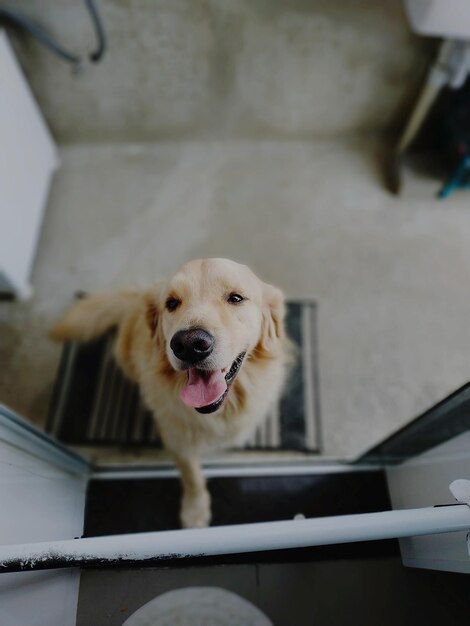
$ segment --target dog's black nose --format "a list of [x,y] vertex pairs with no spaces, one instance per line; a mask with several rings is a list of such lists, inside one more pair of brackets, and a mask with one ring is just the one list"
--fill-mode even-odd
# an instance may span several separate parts
[[210,355],[214,346],[214,338],[205,330],[198,328],[182,330],[175,333],[170,342],[170,347],[177,358],[188,363],[195,364],[201,361]]

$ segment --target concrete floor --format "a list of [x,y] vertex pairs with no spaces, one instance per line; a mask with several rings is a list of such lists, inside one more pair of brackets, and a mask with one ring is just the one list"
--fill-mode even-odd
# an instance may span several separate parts
[[[289,0],[100,0],[99,6],[107,36],[107,51],[101,63],[85,65],[80,72],[73,72],[31,38],[24,37],[14,29],[9,29],[16,51],[49,126],[59,142],[158,141],[164,138],[227,137],[239,139],[329,137],[358,132],[375,132],[399,126],[413,104],[435,53],[436,40],[411,34],[402,2],[378,0]],[[15,0],[14,4],[78,54],[85,56],[96,45],[87,10],[75,0]]]
[[398,558],[370,558],[366,560],[358,559],[343,559],[298,563],[267,563],[213,566],[202,566],[132,570],[86,570],[82,572],[76,626],[119,626],[139,608],[161,594],[171,590],[194,586],[213,586],[231,591],[251,602],[266,614],[276,626],[342,626],[349,624],[392,626],[413,626],[417,623],[425,623],[429,626],[459,626],[467,621],[470,602],[468,594],[468,577],[453,573],[404,568]]
[[281,286],[289,297],[315,298],[318,303],[322,416],[326,457],[350,458],[374,444],[470,378],[470,299],[467,294],[470,275],[470,195],[461,191],[442,204],[433,198],[437,183],[413,176],[407,183],[404,196],[397,200],[382,188],[376,158],[377,141],[351,140],[322,143],[291,141],[231,141],[134,145],[77,145],[61,148],[63,163],[53,185],[32,280],[36,293],[30,303],[0,303],[2,366],[0,400],[37,422],[43,422],[60,351],[45,337],[48,326],[72,298],[76,290],[90,291],[128,285],[144,285],[169,273],[187,259],[204,256],[225,256],[248,263],[265,279]]

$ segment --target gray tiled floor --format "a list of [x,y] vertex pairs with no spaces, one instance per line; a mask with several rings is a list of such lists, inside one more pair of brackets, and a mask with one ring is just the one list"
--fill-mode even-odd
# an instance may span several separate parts
[[233,565],[161,569],[94,571],[82,571],[78,611],[77,626],[121,626],[126,619],[141,606],[166,591],[192,586],[214,586],[230,590],[256,605],[278,626],[343,626],[347,624],[369,626],[413,626],[418,623],[425,623],[429,626],[458,626],[467,615],[470,606],[465,575],[409,569],[403,567],[399,559],[383,559],[322,561],[305,563]]

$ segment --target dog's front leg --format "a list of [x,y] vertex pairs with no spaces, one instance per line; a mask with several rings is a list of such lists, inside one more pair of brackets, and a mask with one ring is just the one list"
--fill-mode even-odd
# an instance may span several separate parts
[[206,485],[206,481],[202,473],[200,462],[197,457],[183,457],[175,454],[175,461],[180,471],[183,490],[183,495],[180,514],[181,523],[184,528],[190,528],[205,527],[209,525],[211,517],[210,502],[210,496]]

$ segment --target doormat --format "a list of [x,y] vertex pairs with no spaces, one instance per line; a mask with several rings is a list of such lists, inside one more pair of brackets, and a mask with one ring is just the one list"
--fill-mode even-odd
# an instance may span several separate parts
[[[137,386],[125,378],[112,357],[114,333],[109,333],[100,339],[84,343],[69,343],[64,346],[48,417],[47,430],[61,442],[72,445],[134,447],[162,447],[157,427],[151,413],[142,403]],[[287,304],[286,328],[289,336],[298,347],[298,353],[282,398],[243,449],[252,450],[320,452],[321,448],[316,306],[314,302],[296,301]]]

